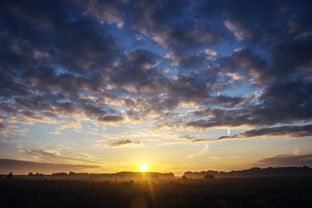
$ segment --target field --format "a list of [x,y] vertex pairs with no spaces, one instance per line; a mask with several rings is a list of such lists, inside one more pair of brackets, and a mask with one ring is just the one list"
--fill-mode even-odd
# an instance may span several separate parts
[[107,181],[85,180],[51,180],[7,179],[0,179],[0,207],[5,208],[17,208],[21,207],[26,208],[35,208],[39,207],[52,208],[70,207],[74,208],[91,207],[99,208],[102,207],[170,207],[251,207],[249,208],[278,207],[312,207],[312,177],[268,177],[266,178],[227,178],[192,180],[175,179],[173,180],[147,180],[135,181],[131,180],[125,181]]

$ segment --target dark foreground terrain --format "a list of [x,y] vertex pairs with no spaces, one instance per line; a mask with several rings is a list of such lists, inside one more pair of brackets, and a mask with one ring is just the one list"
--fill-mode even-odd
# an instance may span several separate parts
[[227,178],[216,179],[186,180],[181,179],[169,180],[144,180],[136,182],[132,181],[133,180],[116,182],[112,181],[58,180],[46,180],[8,179],[0,179],[0,207],[5,208],[13,207],[34,208],[39,207],[52,208],[71,207],[75,208],[86,207],[112,207],[116,208],[121,207],[248,207],[252,208],[277,207],[303,207],[312,208],[312,177],[272,177],[270,178],[237,178],[233,179]]

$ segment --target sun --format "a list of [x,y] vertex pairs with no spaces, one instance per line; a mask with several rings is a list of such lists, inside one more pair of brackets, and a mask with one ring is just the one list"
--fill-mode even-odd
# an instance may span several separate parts
[[148,166],[146,164],[142,164],[140,167],[140,172],[147,172],[148,170]]

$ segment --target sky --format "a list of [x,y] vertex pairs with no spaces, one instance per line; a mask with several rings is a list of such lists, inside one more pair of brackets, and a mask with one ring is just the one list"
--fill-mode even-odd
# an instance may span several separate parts
[[33,170],[44,173],[73,170],[77,172],[96,172],[139,171],[141,164],[148,166],[149,171],[182,173],[186,171],[217,170],[234,170],[255,167],[299,166],[312,165],[312,6],[311,0],[226,0],[222,1],[212,0],[115,0],[1,0],[0,5],[0,172],[14,171],[18,173],[27,173]]

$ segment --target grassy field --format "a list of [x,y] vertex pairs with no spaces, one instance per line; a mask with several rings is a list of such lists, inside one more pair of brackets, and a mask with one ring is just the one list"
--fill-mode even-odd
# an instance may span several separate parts
[[74,208],[91,207],[112,207],[116,208],[123,207],[224,207],[248,207],[252,208],[275,207],[304,207],[308,208],[312,207],[312,178],[308,177],[286,177],[276,178],[238,178],[232,179],[228,178],[205,180],[185,180],[181,179],[171,180],[162,180],[122,181],[118,182],[114,181],[54,180],[35,180],[13,179],[0,179],[0,207],[5,208],[13,207],[34,208],[53,208],[70,207]]

